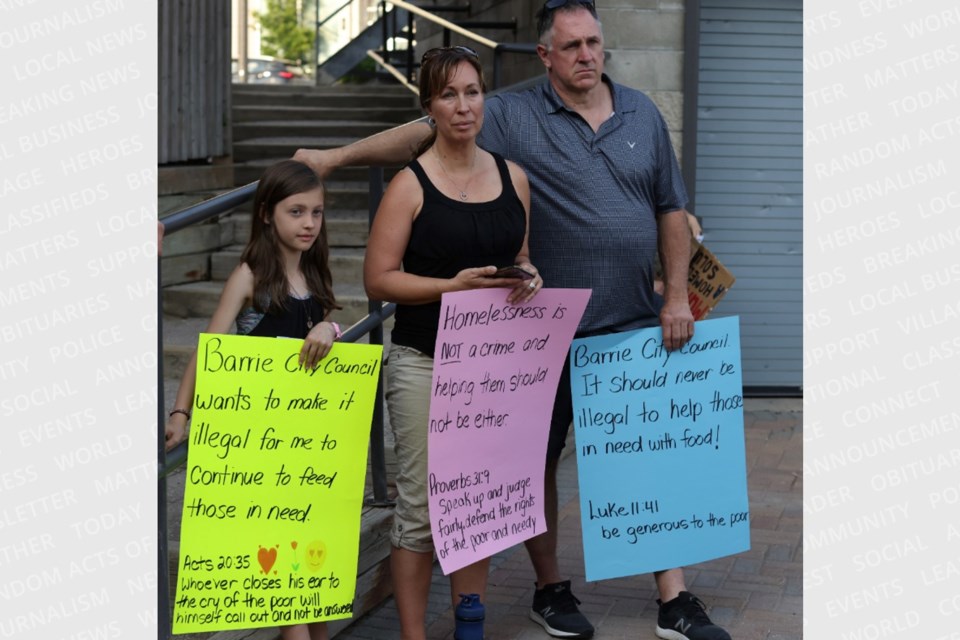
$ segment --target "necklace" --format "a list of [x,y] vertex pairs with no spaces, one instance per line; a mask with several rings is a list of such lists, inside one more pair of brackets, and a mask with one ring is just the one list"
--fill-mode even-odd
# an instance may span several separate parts
[[312,329],[314,325],[310,308],[310,300],[309,298],[305,300],[301,300],[307,315],[307,320],[306,325],[308,330]]
[[313,320],[312,320],[311,305],[312,296],[307,291],[306,298],[302,297],[300,293],[294,288],[292,292],[293,297],[299,302],[307,317],[306,324],[308,331],[313,328],[314,324]]
[[473,172],[477,156],[477,147],[475,146],[473,159],[470,168],[470,176],[467,181],[466,185],[462,188],[455,182],[453,180],[443,165],[440,154],[437,152],[436,147],[433,147],[433,151],[437,158],[439,166],[450,183],[458,190],[460,199],[465,201],[469,198],[466,190],[469,186],[473,176]]

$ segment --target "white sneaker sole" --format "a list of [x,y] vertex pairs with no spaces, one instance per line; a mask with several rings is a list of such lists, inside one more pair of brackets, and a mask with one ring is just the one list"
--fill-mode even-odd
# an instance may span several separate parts
[[554,637],[567,638],[587,639],[592,637],[593,634],[585,635],[581,633],[572,632],[568,632],[556,629],[550,626],[548,622],[538,613],[531,608],[529,611],[529,617],[535,622],[541,625],[548,634]]
[[655,630],[656,636],[664,640],[690,640],[687,636],[674,630],[661,628],[658,625]]

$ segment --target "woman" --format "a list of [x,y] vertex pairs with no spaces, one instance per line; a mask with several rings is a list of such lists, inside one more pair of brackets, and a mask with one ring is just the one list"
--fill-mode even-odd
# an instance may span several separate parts
[[[530,198],[527,177],[518,166],[479,148],[475,142],[482,125],[485,87],[477,53],[463,46],[428,50],[421,63],[420,102],[435,128],[418,150],[413,161],[393,179],[384,196],[371,229],[364,266],[364,283],[369,297],[398,303],[387,369],[387,402],[395,438],[398,498],[392,531],[391,569],[403,640],[425,640],[425,616],[432,570],[433,548],[427,502],[427,439],[432,368],[442,293],[490,287],[511,287],[507,302],[520,303],[530,300],[542,286],[542,280],[528,258],[527,237]],[[450,574],[453,605],[459,593],[477,593],[484,600],[489,562],[484,560]],[[534,276],[530,279],[492,277],[498,267],[515,264]]]

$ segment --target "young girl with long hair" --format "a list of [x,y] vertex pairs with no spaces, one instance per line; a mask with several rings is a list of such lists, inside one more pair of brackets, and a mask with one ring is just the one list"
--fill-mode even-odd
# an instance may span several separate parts
[[[326,225],[323,214],[323,186],[315,173],[302,163],[286,160],[270,166],[260,180],[254,199],[254,213],[250,238],[241,256],[241,261],[228,278],[217,307],[206,329],[206,333],[228,333],[234,321],[239,335],[305,339],[298,361],[309,369],[325,357],[341,334],[339,324],[326,320],[333,309],[339,309],[332,288]],[[175,407],[170,413],[165,432],[167,450],[185,439],[195,390],[196,353],[186,368],[178,390]],[[323,622],[280,627],[284,640],[328,640],[327,625]]]

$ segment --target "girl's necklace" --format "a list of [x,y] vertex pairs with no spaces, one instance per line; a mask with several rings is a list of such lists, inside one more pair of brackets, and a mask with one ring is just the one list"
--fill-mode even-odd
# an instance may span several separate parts
[[300,293],[294,288],[293,293],[294,297],[299,301],[307,316],[307,320],[306,324],[308,331],[312,329],[314,325],[312,318],[311,307],[310,303],[312,298],[308,293],[306,298],[302,297]]
[[306,300],[301,300],[306,312],[307,316],[307,320],[306,325],[309,330],[313,328],[314,324],[312,319],[312,315],[310,309],[310,300],[309,298]]
[[475,146],[473,159],[470,168],[470,175],[465,186],[462,188],[455,182],[453,180],[443,165],[440,154],[437,152],[436,147],[433,147],[434,154],[436,155],[438,163],[441,169],[450,183],[458,190],[460,199],[464,201],[468,200],[468,195],[466,191],[472,181],[477,155],[477,147]]

